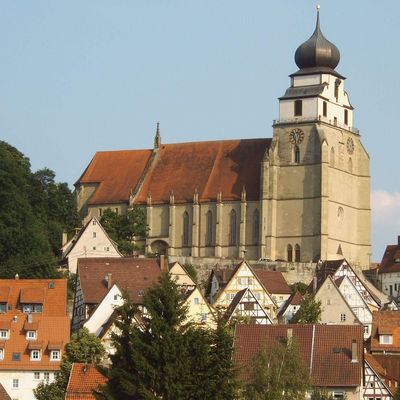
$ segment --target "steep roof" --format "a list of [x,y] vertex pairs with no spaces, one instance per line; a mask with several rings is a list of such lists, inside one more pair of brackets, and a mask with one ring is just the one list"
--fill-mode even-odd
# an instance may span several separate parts
[[280,309],[278,313],[278,317],[283,316],[290,305],[300,305],[303,299],[303,297],[299,291],[295,291],[297,292],[291,294],[291,295],[285,303],[284,306]]
[[[372,319],[371,344],[371,351],[373,352],[377,351],[382,352],[395,352],[400,353],[400,311],[379,311],[373,312]],[[380,334],[384,335],[387,334],[392,335],[393,339],[393,344],[380,344],[379,337]]]
[[221,191],[223,200],[240,200],[243,187],[245,187],[248,200],[259,200],[261,162],[266,151],[270,147],[271,139],[244,139],[240,140],[231,140],[168,144],[162,145],[157,151],[147,150],[97,152],[91,162],[76,184],[89,183],[99,183],[99,186],[90,200],[89,204],[102,204],[128,202],[131,191],[136,191],[135,203],[145,204],[150,193],[153,203],[168,203],[172,192],[177,203],[186,202],[192,202],[194,193],[198,191],[200,202],[215,201],[217,197],[217,192]]
[[19,308],[21,303],[39,303],[43,304],[43,310],[41,315],[46,316],[65,316],[67,308],[67,279],[0,279],[0,301],[8,303],[12,310]]
[[[0,347],[4,349],[4,358],[1,362],[1,369],[22,371],[27,370],[45,371],[50,370],[55,371],[60,369],[60,361],[50,361],[50,350],[63,350],[65,344],[69,342],[70,320],[67,314],[66,302],[67,294],[67,283],[65,279],[54,280],[40,279],[25,280],[0,280],[0,288],[5,287],[9,288],[9,295],[7,301],[8,306],[5,313],[0,313],[0,328],[8,331],[8,339],[0,342]],[[23,313],[20,300],[29,303],[39,302],[43,305],[42,312]],[[30,350],[41,350],[41,360],[30,360]],[[36,339],[27,339],[27,330],[36,330]],[[17,352],[20,360],[15,360]]]
[[97,152],[84,172],[75,184],[88,183],[95,183],[99,185],[93,196],[90,198],[90,204],[102,204],[128,202],[130,193],[134,190],[140,179],[152,154],[152,150],[125,150],[123,151],[107,151]]
[[378,271],[379,274],[385,273],[400,272],[400,244],[395,245],[388,245],[385,250],[384,254],[381,261],[380,267]]
[[286,281],[282,273],[277,271],[271,271],[254,267],[252,267],[253,271],[264,286],[268,291],[269,293],[274,294],[291,294],[291,290]]
[[387,368],[383,367],[375,356],[371,354],[367,353],[364,354],[365,360],[374,371],[384,382],[387,389],[391,392],[392,389],[396,390],[395,383],[397,380],[390,372]]
[[400,358],[398,354],[374,354],[373,356],[377,361],[384,369],[390,378],[392,378],[400,382]]
[[[360,385],[363,375],[363,327],[356,325],[287,325],[240,325],[236,326],[234,342],[234,352],[233,359],[242,379],[247,379],[252,360],[257,353],[267,344],[287,337],[287,329],[292,329],[294,339],[298,344],[300,353],[306,365],[310,368],[312,385],[319,387],[355,387]],[[359,362],[352,362],[351,351],[353,339],[357,344]]]
[[135,303],[141,303],[143,294],[148,288],[157,283],[161,273],[158,259],[153,259],[127,257],[123,258],[86,258],[78,259],[78,273],[82,289],[84,302],[88,304],[98,304],[104,297],[108,291],[108,274],[111,274],[111,279],[113,284],[117,284],[121,291],[127,291],[131,300]]
[[107,379],[104,375],[99,372],[93,364],[73,363],[66,392],[65,400],[95,400],[95,395],[94,397],[93,391],[106,384],[107,383]]

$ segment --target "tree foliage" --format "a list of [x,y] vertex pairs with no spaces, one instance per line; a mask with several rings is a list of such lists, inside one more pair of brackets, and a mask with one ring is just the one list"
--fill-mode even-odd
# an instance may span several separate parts
[[320,322],[322,309],[321,308],[321,301],[315,299],[315,297],[311,295],[306,295],[303,299],[300,305],[299,309],[293,317],[290,323],[295,323],[304,324],[308,323],[312,324],[316,324]]
[[112,336],[116,352],[111,357],[112,365],[108,372],[109,383],[96,395],[98,399],[116,400],[131,399],[197,400],[213,399],[222,400],[234,398],[234,379],[231,370],[231,351],[232,339],[223,325],[219,325],[215,331],[200,328],[188,323],[183,298],[176,284],[167,273],[160,278],[159,284],[146,292],[143,303],[147,312],[142,318],[144,322],[140,325],[131,323],[139,309],[127,299],[118,311],[119,316],[115,324],[119,333]]
[[304,400],[310,387],[310,382],[309,371],[302,358],[297,344],[293,340],[288,343],[279,342],[269,343],[255,356],[251,368],[249,381],[245,388],[244,397],[247,400]]
[[22,278],[37,277],[57,277],[56,267],[57,262],[56,257],[61,246],[62,230],[72,230],[78,221],[76,211],[74,196],[65,183],[54,183],[55,174],[50,169],[44,169],[32,174],[29,159],[16,149],[4,141],[0,141],[0,277],[11,277],[18,273]]
[[301,293],[303,296],[306,292],[308,287],[308,285],[302,282],[297,282],[288,286],[290,287],[292,293],[296,293],[297,291]]
[[55,380],[51,383],[40,383],[36,389],[34,389],[34,394],[37,400],[64,400],[70,374],[73,363],[91,363],[98,364],[106,354],[99,338],[92,334],[84,327],[79,333],[73,333],[70,341],[66,346],[60,368],[60,371]]
[[114,240],[117,244],[120,252],[125,255],[133,255],[134,251],[138,250],[138,248],[134,243],[135,237],[146,237],[148,229],[144,212],[136,205],[132,205],[128,210],[126,214],[120,214],[108,208],[104,211],[100,222],[112,240]]

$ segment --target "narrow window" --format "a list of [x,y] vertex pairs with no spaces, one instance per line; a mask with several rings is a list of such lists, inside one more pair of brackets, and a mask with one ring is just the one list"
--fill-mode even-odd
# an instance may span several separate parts
[[18,389],[19,387],[19,379],[13,379],[12,388],[14,389]]
[[253,217],[253,242],[254,244],[258,244],[259,242],[259,212],[257,208],[254,212]]
[[345,322],[346,320],[346,315],[347,314],[343,313],[341,315],[341,322]]
[[294,151],[294,162],[296,163],[300,163],[300,150],[298,146],[295,146]]
[[99,216],[101,217],[103,213],[103,212],[102,208],[99,208],[98,212],[99,210]]
[[302,116],[302,100],[295,100],[294,105],[294,116]]
[[295,246],[295,262],[300,262],[301,253],[300,252],[300,247],[297,243]]
[[183,246],[188,246],[189,244],[189,216],[187,212],[185,211],[183,215]]
[[337,126],[337,117],[334,117],[334,126]]
[[344,124],[347,125],[348,125],[348,111],[346,108],[344,111]]
[[330,151],[330,166],[333,167],[335,166],[335,151],[333,147],[332,147]]
[[288,244],[287,249],[287,260],[288,262],[292,262],[293,260],[293,249],[291,244]]
[[237,219],[235,210],[231,210],[230,215],[230,223],[229,240],[229,244],[232,245],[236,245],[237,237]]
[[323,101],[323,116],[326,117],[327,117],[327,102],[325,101]]
[[213,219],[211,210],[209,210],[206,215],[206,246],[211,246],[213,242],[213,234],[212,236],[213,230]]
[[93,238],[96,238],[96,232],[93,232]]

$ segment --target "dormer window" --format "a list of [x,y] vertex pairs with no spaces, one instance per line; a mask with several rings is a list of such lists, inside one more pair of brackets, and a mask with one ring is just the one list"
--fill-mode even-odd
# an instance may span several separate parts
[[379,336],[379,343],[385,345],[385,344],[389,345],[393,344],[393,336],[390,334],[382,334],[380,335]]
[[0,348],[0,361],[3,360],[4,360],[4,348]]
[[37,332],[34,330],[28,330],[26,334],[26,339],[29,340],[36,340],[37,338]]
[[22,311],[25,313],[42,313],[43,309],[43,305],[41,304],[23,304],[22,307]]
[[7,309],[7,303],[0,303],[0,313],[6,313]]
[[394,261],[396,263],[400,263],[400,258],[395,258]]
[[294,116],[302,116],[302,100],[295,100],[294,103]]
[[30,360],[33,361],[40,361],[41,359],[41,351],[39,350],[31,350],[30,355]]
[[9,330],[3,329],[1,330],[0,331],[0,339],[2,340],[9,339]]
[[61,357],[61,351],[59,350],[52,350],[50,353],[50,361],[60,361]]

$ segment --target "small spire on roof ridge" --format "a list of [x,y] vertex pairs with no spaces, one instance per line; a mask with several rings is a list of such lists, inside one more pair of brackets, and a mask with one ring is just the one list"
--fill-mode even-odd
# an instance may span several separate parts
[[246,201],[246,190],[244,184],[243,187],[241,195],[241,199],[243,203],[244,202]]
[[156,133],[154,140],[154,149],[159,149],[161,146],[161,141],[160,128],[160,124],[161,123],[157,122]]
[[222,192],[220,189],[217,193],[217,203],[221,203],[222,201]]
[[175,204],[174,194],[173,190],[171,190],[170,195],[170,204],[173,205]]
[[150,206],[152,205],[152,197],[151,192],[149,192],[147,198],[147,205]]
[[194,198],[194,204],[198,204],[198,191],[196,187],[195,189],[194,196],[193,200]]

